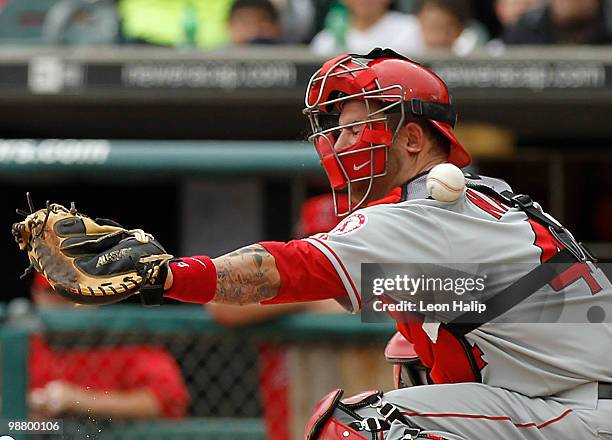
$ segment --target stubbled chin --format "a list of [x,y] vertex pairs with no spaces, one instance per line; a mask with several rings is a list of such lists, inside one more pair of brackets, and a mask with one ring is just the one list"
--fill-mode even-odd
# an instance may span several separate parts
[[[359,203],[364,196],[368,189],[369,185],[369,181],[365,181],[361,182],[357,182],[352,184],[352,188],[351,195],[352,203],[355,204]],[[371,198],[370,195],[368,195],[368,199]],[[365,204],[361,206],[362,208]]]

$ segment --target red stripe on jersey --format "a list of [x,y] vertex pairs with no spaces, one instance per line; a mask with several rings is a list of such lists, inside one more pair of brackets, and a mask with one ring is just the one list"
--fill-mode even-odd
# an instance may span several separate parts
[[548,228],[532,219],[528,219],[528,221],[534,231],[535,237],[534,245],[540,248],[542,252],[540,259],[542,263],[547,261],[560,251],[564,249],[564,247],[551,233]]
[[311,301],[342,297],[348,294],[338,274],[332,264],[324,254],[313,245],[303,240],[293,240],[286,243],[282,242],[264,242],[258,243],[274,256],[277,269],[280,275],[280,288],[277,296],[261,303],[268,304]]
[[[333,249],[327,244],[323,241],[314,237],[310,237],[311,240],[315,241],[325,248],[335,259],[342,270],[345,277],[348,281],[351,287],[351,292],[348,293],[357,299],[357,310],[361,310],[361,300],[357,289],[348,271],[343,263],[339,257]],[[346,285],[345,290],[346,292]]]
[[466,197],[475,205],[484,211],[491,215],[497,219],[500,219],[504,213],[508,212],[508,207],[504,205],[500,202],[494,199],[485,198],[485,197],[471,189],[466,190]]
[[507,416],[494,416],[475,414],[449,413],[428,413],[406,412],[402,412],[403,415],[411,417],[417,417],[434,418],[438,417],[449,418],[458,418],[481,419],[491,421],[504,421],[511,422],[516,428],[529,428],[531,427],[539,429],[543,428],[561,420],[571,413],[573,409],[568,409],[559,416],[542,423],[538,424],[534,422],[518,423],[513,422],[511,417]]
[[[572,284],[582,278],[587,284],[591,294],[595,294],[601,291],[602,287],[594,277],[588,264],[578,261],[552,280],[549,284],[553,290],[558,292]],[[528,220],[534,232],[535,236],[534,245],[540,248],[542,252],[540,260],[543,263],[547,261],[557,253],[565,248],[563,244],[555,238],[548,228],[533,220]]]

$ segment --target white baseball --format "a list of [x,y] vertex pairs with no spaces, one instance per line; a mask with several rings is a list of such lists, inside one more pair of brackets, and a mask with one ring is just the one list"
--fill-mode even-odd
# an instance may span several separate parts
[[449,163],[445,163],[434,166],[427,175],[426,186],[428,194],[436,200],[443,202],[454,202],[462,195],[465,189],[465,178],[463,172],[455,165]]

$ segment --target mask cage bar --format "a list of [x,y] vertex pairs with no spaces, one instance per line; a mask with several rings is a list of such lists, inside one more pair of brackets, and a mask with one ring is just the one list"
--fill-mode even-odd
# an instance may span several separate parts
[[[318,96],[314,104],[310,104],[309,101],[310,94],[307,93],[305,97],[305,107],[311,109],[309,108],[318,107],[324,90],[324,85],[328,78],[350,73],[354,77],[356,77],[355,72],[365,70],[369,68],[366,64],[348,55],[347,56],[338,61],[331,67],[327,71],[323,76],[317,76],[321,73],[322,69],[317,70],[310,80],[307,86],[307,92],[310,91],[315,82],[321,81],[322,85],[320,88]],[[358,66],[354,68],[349,68],[343,64],[348,61],[354,62]],[[333,72],[340,67],[344,69],[337,72]],[[376,79],[377,86],[380,87],[380,86]]]

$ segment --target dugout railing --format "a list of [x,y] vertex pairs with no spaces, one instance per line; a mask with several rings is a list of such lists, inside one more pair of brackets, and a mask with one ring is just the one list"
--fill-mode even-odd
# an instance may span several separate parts
[[[81,310],[58,310],[32,311],[11,316],[2,307],[3,325],[0,331],[2,396],[2,420],[20,420],[29,417],[26,396],[28,388],[28,353],[31,335],[41,333],[63,346],[78,347],[104,346],[108,344],[154,342],[165,346],[176,355],[188,381],[197,381],[207,374],[206,363],[222,365],[215,374],[225,374],[235,387],[246,386],[231,379],[232,369],[243,375],[257,366],[244,359],[245,353],[239,350],[220,354],[218,347],[237,347],[263,343],[297,347],[301,350],[322,353],[328,358],[319,366],[324,370],[319,376],[334,376],[329,367],[330,356],[347,346],[365,346],[382,359],[384,345],[394,329],[388,324],[362,324],[359,315],[339,314],[328,315],[302,314],[285,317],[264,324],[230,329],[219,326],[200,306],[169,305],[159,308],[146,308],[132,304]],[[231,416],[232,406],[217,416],[202,416],[208,409],[201,410],[192,405],[188,417],[180,420],[163,420],[136,422],[118,422],[93,423],[89,420],[69,418],[64,421],[64,438],[119,439],[242,439],[266,439],[265,427],[260,414],[254,413]],[[292,380],[301,376],[315,377],[318,373],[310,370],[312,364],[298,365],[298,371],[293,371]],[[205,345],[214,339],[217,349],[200,353],[204,358],[193,359],[198,343]],[[207,383],[189,387],[191,392],[200,385],[210,391],[219,384]],[[235,356],[234,362],[215,361],[214,356]],[[232,390],[224,390],[221,399],[233,399]],[[358,362],[364,359],[363,352],[350,357]],[[34,438],[30,436],[20,436],[12,432],[13,438]],[[58,438],[51,436],[39,436],[38,438]]]
[[[295,223],[299,207],[305,197],[307,181],[326,181],[316,153],[312,145],[304,141],[151,141],[96,139],[0,139],[0,179],[29,188],[32,183],[66,180],[83,180],[85,185],[102,180],[139,182],[169,179],[186,181],[193,178],[217,179],[246,178],[283,178],[291,188],[292,202],[291,223]],[[579,213],[583,211],[591,212],[595,209],[575,194],[589,193],[591,198],[605,197],[607,170],[612,159],[608,151],[591,148],[586,145],[581,149],[550,151],[544,148],[524,148],[519,151],[488,155],[475,155],[474,167],[469,171],[495,176],[521,185],[514,190],[529,194],[541,203],[550,214],[570,225],[583,223]],[[584,224],[583,238],[602,260],[612,260],[612,243],[588,236],[595,226]]]

